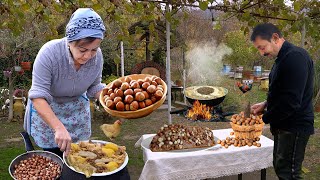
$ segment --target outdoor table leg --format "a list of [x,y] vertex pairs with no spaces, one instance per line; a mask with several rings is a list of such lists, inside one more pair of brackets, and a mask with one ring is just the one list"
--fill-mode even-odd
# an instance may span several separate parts
[[242,180],[242,174],[238,174],[238,180]]
[[261,180],[266,180],[266,169],[261,169]]

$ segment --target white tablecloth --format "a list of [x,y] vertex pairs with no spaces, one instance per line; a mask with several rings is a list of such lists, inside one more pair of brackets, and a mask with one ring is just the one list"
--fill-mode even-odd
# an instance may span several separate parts
[[[149,149],[143,149],[143,156],[145,164],[139,179],[142,180],[178,180],[214,178],[250,172],[270,167],[272,166],[273,152],[273,141],[270,139],[262,135],[260,138],[261,147],[250,146],[236,147],[232,146],[227,149],[217,145],[211,149],[189,152],[153,152]],[[221,130],[213,130],[213,135],[219,139],[224,139],[229,136],[232,129],[223,129]],[[145,134],[137,141],[136,146],[140,146],[142,141],[147,138],[156,135],[154,134]]]

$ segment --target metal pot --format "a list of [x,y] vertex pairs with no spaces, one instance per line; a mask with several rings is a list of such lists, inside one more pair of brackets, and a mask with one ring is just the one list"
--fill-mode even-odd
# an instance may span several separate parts
[[[224,100],[226,95],[227,95],[228,91],[227,89],[222,87],[208,86],[193,86],[186,88],[185,93],[186,98],[188,101],[188,102],[192,104],[197,100],[202,104],[204,104],[210,106],[216,106],[220,104]],[[204,89],[208,89],[211,93],[207,94],[202,94],[199,92],[197,92]]]
[[[8,168],[10,174],[12,178],[16,180],[16,179],[13,175],[15,169],[14,166],[19,164],[21,162],[19,161],[25,160],[31,157],[33,156],[31,155],[40,155],[44,157],[46,157],[59,164],[62,171],[63,165],[63,160],[57,155],[51,152],[38,150],[35,151],[30,140],[29,136],[27,132],[22,132],[19,134],[21,134],[23,138],[25,143],[25,147],[27,152],[17,156],[15,159],[13,159]],[[60,176],[56,178],[58,179],[61,175],[60,173]]]
[[114,174],[110,175],[100,176],[95,176],[97,177],[91,176],[90,178],[86,178],[83,174],[76,172],[70,168],[66,165],[65,164],[62,173],[61,180],[70,180],[74,179],[79,180],[130,180],[130,177],[128,172],[127,167],[126,167],[120,171]]

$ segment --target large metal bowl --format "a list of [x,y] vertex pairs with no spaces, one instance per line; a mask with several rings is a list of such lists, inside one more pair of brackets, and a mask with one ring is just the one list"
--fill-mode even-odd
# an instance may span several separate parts
[[15,165],[17,165],[23,160],[25,160],[32,157],[34,155],[38,155],[49,158],[51,160],[59,164],[60,168],[61,168],[61,172],[59,176],[55,179],[59,179],[59,178],[61,175],[63,167],[63,160],[57,155],[51,152],[45,151],[38,150],[34,151],[29,151],[18,156],[14,159],[12,161],[10,164],[8,169],[10,174],[12,178],[16,180],[17,179],[13,176],[15,168]]
[[[225,87],[207,86],[190,86],[192,87],[187,87],[185,91],[185,95],[188,102],[192,104],[197,100],[202,104],[205,104],[209,106],[216,106],[223,102],[223,101],[228,93],[228,89],[224,88]],[[201,88],[208,88],[213,89],[213,93],[205,95],[199,94],[201,93],[197,94],[197,90]]]
[[[120,171],[125,168],[128,163],[129,159],[128,155],[126,153],[126,157],[123,163],[120,167],[115,170],[110,172],[100,173],[94,173],[90,176],[93,177],[103,177],[112,175]],[[64,152],[63,156],[63,160],[66,166],[70,169],[76,173],[84,175],[84,173],[80,171],[75,170],[72,166],[70,166],[67,160],[67,158]],[[110,142],[99,140],[91,140],[91,142],[96,143],[105,144],[110,143]]]

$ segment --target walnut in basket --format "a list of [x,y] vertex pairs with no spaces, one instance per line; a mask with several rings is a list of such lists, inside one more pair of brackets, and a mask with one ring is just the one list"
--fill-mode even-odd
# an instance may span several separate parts
[[232,116],[231,121],[231,126],[235,134],[235,137],[249,139],[253,139],[260,136],[262,133],[262,128],[263,130],[264,123],[262,119],[262,115],[257,115],[250,114],[250,116],[249,118],[245,118],[245,116],[244,112],[240,112],[239,114],[236,114]]
[[234,124],[245,126],[253,125],[258,124],[263,124],[262,115],[256,115],[250,114],[250,118],[245,118],[244,112],[243,111],[238,114],[233,115],[231,119],[231,122]]

